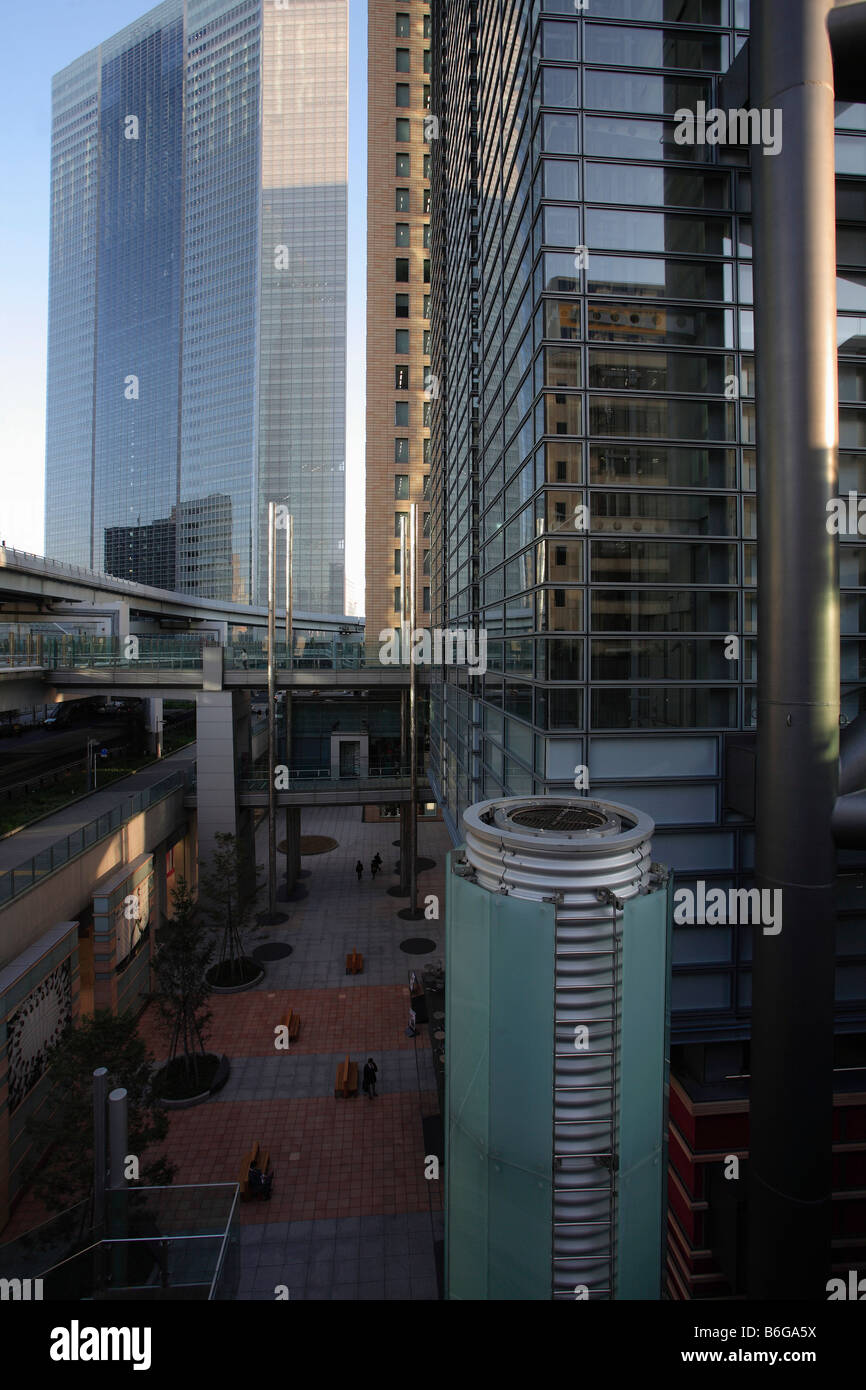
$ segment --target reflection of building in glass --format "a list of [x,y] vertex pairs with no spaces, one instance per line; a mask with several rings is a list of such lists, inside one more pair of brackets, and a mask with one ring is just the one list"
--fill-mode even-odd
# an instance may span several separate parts
[[[145,525],[106,528],[104,540],[104,568],[106,572],[139,583],[172,590],[195,591],[199,596],[218,598],[230,592],[238,596],[239,570],[231,553],[232,533],[232,501],[230,495],[215,495],[186,502],[172,508],[170,518],[162,518]],[[245,593],[238,601],[246,601]]]
[[267,577],[267,502],[287,502],[295,518],[296,605],[335,613],[343,610],[346,233],[347,0],[168,0],[66,68],[53,81],[52,229],[47,432],[46,549],[56,558],[92,566],[110,562],[150,583],[171,572],[163,528],[174,506],[198,508],[200,498],[225,497],[227,509],[188,518],[189,534],[176,536],[175,577],[180,588],[211,597],[264,602]]

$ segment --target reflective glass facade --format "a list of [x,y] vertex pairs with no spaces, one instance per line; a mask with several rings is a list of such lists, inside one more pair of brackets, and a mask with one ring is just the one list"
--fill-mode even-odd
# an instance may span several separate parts
[[[581,16],[571,0],[447,0],[433,11],[433,109],[442,121],[442,139],[433,142],[432,368],[444,384],[432,417],[432,609],[437,626],[487,629],[489,670],[482,678],[454,668],[433,674],[430,770],[456,838],[460,810],[487,797],[573,789],[577,766],[586,765],[593,793],[646,810],[656,821],[655,853],[685,885],[700,877],[719,886],[748,883],[754,848],[750,821],[726,808],[725,757],[735,736],[755,728],[755,427],[749,150],[674,142],[674,111],[720,105],[718,82],[747,37],[748,5],[718,0],[594,0]],[[866,204],[864,108],[837,104],[837,180],[840,379],[840,494],[866,489],[866,416],[862,366]],[[675,931],[674,1021],[680,1036],[747,1031],[751,949],[749,929],[702,926]],[[862,709],[863,545],[841,538],[843,710],[850,719]],[[861,1018],[866,991],[861,919],[849,918],[843,878],[837,978],[840,1018]],[[728,635],[739,637],[739,659],[725,657]]]
[[169,0],[57,75],[53,91],[52,221],[47,448],[46,550],[53,556],[149,583],[242,602],[265,602],[267,577],[267,502],[285,503],[294,516],[296,607],[338,613],[344,608],[347,0],[288,0],[278,6],[259,0]]

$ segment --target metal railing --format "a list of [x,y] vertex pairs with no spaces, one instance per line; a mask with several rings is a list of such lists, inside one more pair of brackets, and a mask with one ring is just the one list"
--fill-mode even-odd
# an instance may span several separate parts
[[[187,636],[86,636],[38,632],[14,634],[0,640],[0,667],[37,666],[52,670],[183,670],[194,671],[202,669],[204,649],[219,646],[214,634],[203,633]],[[409,662],[402,660],[399,634],[393,646],[335,638],[311,640],[300,632],[291,644],[291,655],[285,642],[275,642],[275,662],[279,671],[376,671],[406,668]],[[223,646],[224,670],[258,672],[266,677],[268,659],[266,643],[251,641],[243,645],[237,643]]]
[[187,780],[186,770],[178,770],[151,786],[128,795],[123,802],[70,833],[14,868],[0,871],[0,906],[5,905],[118,829],[126,822],[184,785]]
[[[378,787],[401,789],[408,785],[411,771],[408,767],[385,766],[369,768],[366,774],[356,773],[333,776],[329,768],[307,769],[290,769],[279,777],[277,791],[306,790],[312,784],[323,787],[344,787],[363,786],[374,781]],[[269,786],[268,777],[244,777],[238,782],[241,793],[267,793]]]

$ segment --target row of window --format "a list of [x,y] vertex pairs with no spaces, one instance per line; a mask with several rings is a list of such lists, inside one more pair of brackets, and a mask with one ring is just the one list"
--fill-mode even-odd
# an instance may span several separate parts
[[[411,212],[410,199],[410,188],[396,188],[395,193],[395,210],[400,213],[407,213]],[[431,193],[428,186],[421,191],[422,212],[429,215],[430,209]]]
[[[410,317],[410,296],[405,293],[398,293],[395,297],[395,317],[404,318]],[[423,299],[423,303],[422,316],[426,319],[430,319],[430,294],[424,294]]]
[[[411,178],[411,154],[397,151],[395,158],[395,174],[397,178]],[[430,154],[426,152],[423,156],[423,178],[430,180]],[[404,118],[398,118],[398,128],[403,121],[408,131],[409,121]],[[404,137],[398,136],[398,140],[404,143],[409,140],[408,132]]]
[[[410,223],[395,223],[395,245],[399,247],[408,247],[411,245],[410,236],[411,230]],[[429,250],[430,244],[430,223],[424,223],[422,239],[424,248]]]
[[[409,355],[410,351],[410,329],[397,329],[395,332],[395,353],[399,355]],[[425,355],[429,355],[430,351],[430,338],[431,330],[425,328],[422,332],[422,351]]]
[[[394,437],[394,463],[406,464],[410,462],[410,439],[403,437]],[[431,442],[429,438],[423,438],[422,460],[425,466],[429,465],[431,456]],[[395,403],[397,411],[405,403]],[[425,419],[423,424],[427,425],[429,421]],[[408,418],[404,426],[408,428]],[[400,424],[399,420],[395,423]]]
[[[411,38],[411,18],[410,14],[403,12],[398,12],[395,17],[395,36],[399,38]],[[426,39],[431,37],[431,18],[429,14],[423,15],[423,37]]]
[[[403,474],[399,474],[395,476],[395,483],[394,496],[396,500],[409,500],[410,494],[410,480],[409,475]],[[425,474],[423,477],[423,490],[422,494],[424,500],[429,500],[431,479],[430,474]]]
[[[395,68],[398,73],[409,73],[411,70],[411,53],[409,49],[403,48],[397,48],[395,54]],[[429,48],[423,51],[423,72],[428,76],[431,72],[431,54]]]

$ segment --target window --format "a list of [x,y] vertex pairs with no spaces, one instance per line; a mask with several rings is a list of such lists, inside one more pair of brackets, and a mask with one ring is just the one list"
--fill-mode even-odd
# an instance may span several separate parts
[[554,606],[558,608],[565,607],[565,590],[561,589],[554,589]]
[[394,586],[394,594],[393,607],[395,612],[400,612],[400,605],[401,591],[399,586]]
[[429,49],[425,49],[423,53],[423,70],[424,74],[429,75],[431,72],[431,54]]
[[[395,127],[395,135],[397,142],[406,143],[410,142],[410,122],[408,118],[396,118]],[[397,173],[399,177],[404,175],[398,165]],[[404,173],[408,174],[408,167]]]
[[[410,105],[410,84],[402,83],[397,83],[395,89],[395,106],[407,109]],[[408,135],[404,138],[408,139]]]
[[394,440],[394,462],[399,463],[409,463],[409,438],[397,437]]
[[423,176],[426,180],[430,178],[431,164],[431,157],[429,153],[425,153],[423,157]]
[[[428,328],[423,330],[422,345],[422,350],[425,355],[430,355],[430,350],[431,332]],[[429,261],[425,264],[429,265]]]
[[425,401],[422,406],[422,426],[425,428],[431,428],[432,410],[432,401]]
[[423,550],[422,572],[425,577],[429,577],[431,572],[431,552],[429,548]]
[[423,297],[423,316],[426,320],[430,318],[430,295],[426,293]]
[[423,227],[423,245],[425,249],[429,249],[430,245],[430,223],[425,223]]
[[424,437],[422,443],[422,460],[424,464],[429,466],[430,462],[430,455],[431,441],[428,437]]
[[[400,549],[394,549],[394,574],[401,574],[401,553]],[[395,591],[399,594],[399,590]]]
[[424,282],[429,284],[430,280],[430,262],[429,258],[425,258],[423,265],[423,276]]
[[395,404],[394,423],[396,427],[409,427],[409,405],[408,401],[397,401]]
[[[395,500],[409,500],[409,476],[404,474],[395,475],[394,486],[394,494]],[[405,514],[402,513],[396,513],[397,518]],[[399,521],[398,523],[398,534],[399,532]]]
[[398,539],[401,537],[402,531],[403,517],[407,518],[406,524],[408,527],[408,514],[404,512],[394,512],[394,537]]
[[399,47],[396,51],[396,56],[395,60],[396,70],[401,73],[406,73],[410,72],[410,50]]
[[401,178],[410,176],[411,159],[409,153],[397,153],[395,169],[396,176]]
[[431,38],[431,16],[428,14],[423,17],[423,38]]
[[430,496],[431,475],[428,473],[423,476],[423,488],[422,495],[424,500],[429,500]]
[[403,223],[397,223],[395,226],[395,244],[400,247],[408,247],[410,244],[410,231],[409,224]]
[[409,282],[409,262],[408,258],[396,258],[395,263],[395,278],[396,282]]
[[403,329],[399,329],[395,331],[395,353],[402,355],[409,355],[409,330]]
[[423,588],[422,603],[423,612],[430,612],[430,588],[426,586]]
[[409,189],[399,188],[395,192],[395,211],[407,214],[410,210],[410,193]]
[[422,193],[422,212],[426,214],[430,214],[431,200],[431,191],[429,188],[425,188]]
[[410,37],[410,15],[407,13],[396,13],[395,36],[401,38],[406,38]]
[[423,512],[423,535],[426,539],[430,537],[431,517],[431,512],[428,510]]
[[409,389],[409,369],[407,365],[397,365],[395,368],[395,389],[402,391]]
[[429,84],[424,84],[423,89],[423,106],[425,110],[430,110],[431,92],[431,88]]
[[395,317],[409,317],[409,295],[401,293],[395,296]]

